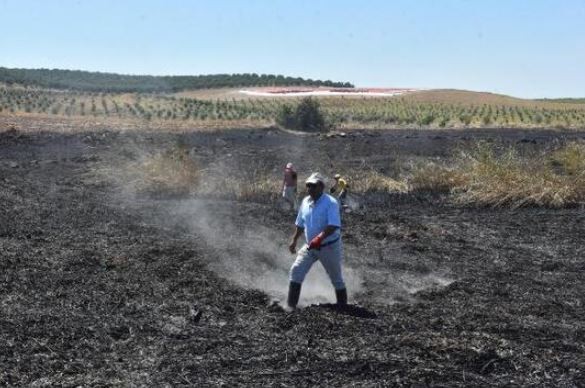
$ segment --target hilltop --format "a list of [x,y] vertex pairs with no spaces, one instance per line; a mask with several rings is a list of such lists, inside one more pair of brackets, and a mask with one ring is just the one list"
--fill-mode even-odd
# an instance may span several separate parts
[[279,75],[255,74],[229,74],[166,76],[138,75],[128,75],[112,73],[93,72],[77,70],[43,69],[15,69],[0,67],[0,83],[5,83],[9,85],[18,85],[57,89],[62,89],[93,92],[174,92],[186,90],[226,87],[253,86],[278,86],[301,85],[338,87],[353,87],[349,82],[336,82],[307,79]]

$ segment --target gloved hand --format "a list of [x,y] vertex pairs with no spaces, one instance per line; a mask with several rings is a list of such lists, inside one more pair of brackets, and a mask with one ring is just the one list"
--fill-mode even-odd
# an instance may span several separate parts
[[333,187],[331,187],[330,190],[330,194],[331,194],[335,193],[336,189]]
[[321,232],[310,241],[308,247],[309,250],[314,249],[320,249],[321,244],[324,238],[324,234],[325,233]]

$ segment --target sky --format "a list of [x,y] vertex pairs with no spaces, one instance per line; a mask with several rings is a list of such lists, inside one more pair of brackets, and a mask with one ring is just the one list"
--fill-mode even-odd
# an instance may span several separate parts
[[277,74],[315,79],[349,82],[360,87],[451,88],[498,93],[527,98],[585,97],[585,0],[238,0],[116,0],[0,0],[0,66],[12,68],[52,68],[149,75],[191,75],[229,73]]

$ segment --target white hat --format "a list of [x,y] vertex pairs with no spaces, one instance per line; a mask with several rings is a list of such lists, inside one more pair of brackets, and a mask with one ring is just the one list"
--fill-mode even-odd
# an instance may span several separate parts
[[313,184],[320,182],[324,184],[325,184],[325,180],[323,176],[319,173],[317,172],[315,172],[311,174],[309,178],[307,178],[306,183]]
[[337,179],[341,178],[341,175],[339,174],[335,174],[334,178]]
[[292,169],[293,168],[293,164],[289,162],[289,163],[286,164],[286,168],[288,169]]

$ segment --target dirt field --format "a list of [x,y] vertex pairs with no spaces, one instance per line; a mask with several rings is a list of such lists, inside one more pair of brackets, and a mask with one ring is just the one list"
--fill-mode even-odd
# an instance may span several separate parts
[[427,131],[352,132],[344,137],[299,136],[270,129],[180,134],[95,131],[72,133],[7,131],[0,135],[0,386],[262,386],[585,386],[585,279],[585,214],[583,209],[529,209],[509,210],[461,208],[440,197],[424,195],[366,195],[355,198],[359,206],[343,218],[346,274],[351,305],[343,311],[333,308],[334,293],[317,264],[303,287],[300,310],[286,314],[276,304],[286,293],[288,268],[294,257],[285,251],[295,218],[265,198],[244,202],[185,196],[155,196],[137,193],[130,180],[120,179],[127,163],[180,142],[203,167],[251,175],[255,170],[270,170],[278,180],[282,166],[292,160],[303,175],[319,168],[325,174],[366,166],[392,175],[398,161],[447,157],[452,149],[480,139],[494,139],[529,151],[564,139],[585,138],[584,133],[549,131]]

